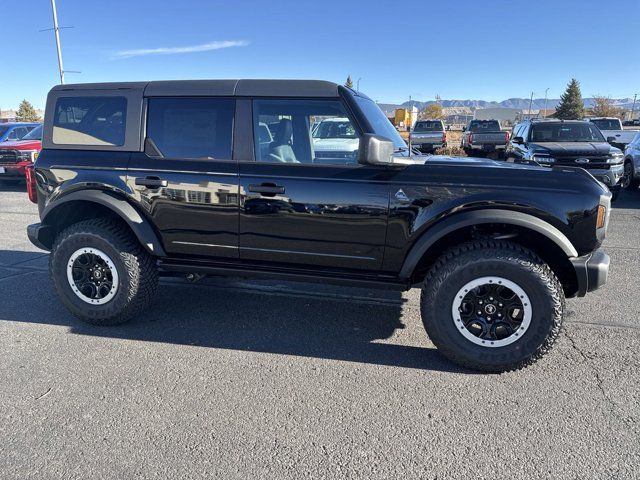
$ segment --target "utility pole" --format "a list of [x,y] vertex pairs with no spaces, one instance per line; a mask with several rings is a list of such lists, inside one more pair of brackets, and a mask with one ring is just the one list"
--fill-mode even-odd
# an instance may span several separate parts
[[54,32],[56,41],[57,53],[58,62],[59,68],[60,80],[61,84],[64,84],[64,70],[63,66],[61,46],[60,42],[59,29],[58,23],[57,12],[55,0],[51,0],[51,3],[53,15]]
[[547,102],[548,96],[548,92],[549,88],[546,88],[545,91],[544,109],[543,119],[544,118],[546,118]]
[[635,108],[636,100],[637,96],[637,92],[635,95],[634,93],[634,98],[632,106],[631,116],[631,120],[634,120]]

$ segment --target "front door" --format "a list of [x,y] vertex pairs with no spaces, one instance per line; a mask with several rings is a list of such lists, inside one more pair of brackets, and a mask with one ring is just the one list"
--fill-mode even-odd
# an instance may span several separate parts
[[238,259],[238,176],[237,163],[232,158],[232,137],[235,101],[227,98],[165,98],[148,98],[145,152],[132,154],[129,165],[127,181],[135,200],[152,219],[161,236],[166,252],[171,255],[192,255]]
[[338,99],[290,100],[265,100],[253,100],[252,118],[255,150],[253,161],[240,161],[240,258],[245,261],[292,265],[301,264],[332,269],[380,270],[383,258],[389,199],[388,170],[383,167],[358,165],[357,158],[360,131]]

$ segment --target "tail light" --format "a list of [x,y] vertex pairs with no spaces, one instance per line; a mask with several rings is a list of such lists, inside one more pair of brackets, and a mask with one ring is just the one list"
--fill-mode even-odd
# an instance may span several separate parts
[[447,139],[446,132],[443,132],[442,137],[442,143],[446,143]]
[[505,141],[507,144],[510,140],[510,134],[509,132],[505,132]]
[[468,138],[468,142],[469,144],[473,143],[473,134],[469,134]]
[[37,203],[37,197],[36,178],[35,174],[34,165],[32,164],[26,166],[25,170],[26,178],[26,184],[28,196],[29,200],[34,203]]

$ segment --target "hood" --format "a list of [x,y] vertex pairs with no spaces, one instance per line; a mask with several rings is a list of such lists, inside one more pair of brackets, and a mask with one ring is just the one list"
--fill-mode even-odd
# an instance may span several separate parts
[[482,158],[468,157],[454,157],[442,155],[413,155],[410,157],[394,157],[394,163],[405,164],[434,164],[445,165],[468,166],[480,166],[493,168],[513,170],[532,169],[537,169],[548,170],[548,168],[525,164],[510,163],[503,161],[499,161]]
[[575,155],[586,155],[605,156],[612,152],[612,146],[605,142],[566,142],[562,143],[558,142],[541,142],[537,143],[529,143],[530,148],[547,153],[551,155],[564,155],[568,156]]
[[0,142],[0,149],[5,150],[41,150],[42,146],[40,140],[17,140],[19,141]]

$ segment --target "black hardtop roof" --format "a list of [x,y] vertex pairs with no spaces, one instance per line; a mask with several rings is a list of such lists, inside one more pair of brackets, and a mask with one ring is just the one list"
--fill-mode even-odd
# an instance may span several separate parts
[[52,91],[60,92],[65,91],[105,90],[142,90],[145,96],[253,96],[276,97],[337,97],[339,85],[332,82],[317,80],[276,80],[243,79],[239,80],[179,80],[136,82],[88,83],[80,84],[68,84],[53,86]]

